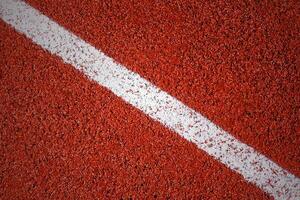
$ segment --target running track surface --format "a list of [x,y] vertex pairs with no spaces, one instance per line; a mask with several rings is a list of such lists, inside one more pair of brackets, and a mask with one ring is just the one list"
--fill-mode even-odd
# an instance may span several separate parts
[[[0,116],[1,128],[0,165],[1,199],[118,198],[151,198],[244,199],[266,199],[273,198],[242,177],[212,158],[192,144],[116,96],[108,90],[89,80],[81,73],[35,44],[1,20]],[[298,177],[300,173],[299,146],[300,121],[299,117],[300,99],[299,43],[298,2],[246,3],[217,1],[213,3],[187,1],[183,3],[178,1],[156,3],[150,2],[129,3],[125,1],[110,3],[101,3],[97,1],[40,1],[28,0],[29,4],[67,29],[154,84],[205,116],[243,142],[253,147]]]

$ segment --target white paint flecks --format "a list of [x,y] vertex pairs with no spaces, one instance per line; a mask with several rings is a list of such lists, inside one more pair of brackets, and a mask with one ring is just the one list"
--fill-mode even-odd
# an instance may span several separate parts
[[249,146],[241,142],[223,130],[203,116],[185,105],[173,97],[158,88],[137,74],[127,69],[110,58],[105,55],[100,51],[65,29],[27,4],[19,0],[0,0],[0,15],[3,20],[15,28],[19,32],[24,34],[34,42],[50,52],[62,58],[64,62],[72,65],[93,80],[112,91],[112,92],[143,112],[179,134],[186,139],[194,143],[200,148],[216,159],[243,176],[248,181],[256,185],[277,199],[300,199],[300,179],[282,168],[272,161]]

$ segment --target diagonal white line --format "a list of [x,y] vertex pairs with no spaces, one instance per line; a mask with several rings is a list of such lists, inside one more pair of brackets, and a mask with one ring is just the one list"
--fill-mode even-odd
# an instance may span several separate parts
[[249,182],[253,183],[277,199],[300,199],[300,179],[282,168],[272,161],[249,146],[241,142],[203,116],[152,84],[134,72],[130,71],[75,35],[65,29],[27,4],[19,0],[0,0],[0,16],[4,21],[12,26],[19,32],[24,34],[34,42],[53,54],[62,58],[64,62],[72,65],[93,80],[112,91],[116,95],[120,97],[127,102],[174,131],[186,139],[194,143],[201,149],[231,169],[242,175]]

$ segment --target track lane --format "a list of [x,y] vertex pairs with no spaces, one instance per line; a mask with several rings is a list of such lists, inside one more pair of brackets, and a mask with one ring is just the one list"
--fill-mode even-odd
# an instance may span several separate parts
[[256,153],[253,149],[233,138],[227,133],[218,128],[202,116],[196,113],[192,110],[157,88],[143,79],[139,75],[129,71],[122,66],[116,63],[76,36],[69,32],[21,1],[1,2],[1,18],[45,49],[61,57],[66,63],[70,63],[76,68],[101,85],[106,87],[121,98],[150,116],[154,119],[159,121],[185,138],[194,142],[201,149],[205,151],[233,170],[243,175],[245,179],[255,184],[275,197],[280,199],[285,198],[297,198],[299,189],[299,180],[263,156]]
[[296,8],[300,6],[295,2],[289,1],[283,5],[282,2],[268,3],[253,3],[245,4],[219,1],[214,3],[189,1],[185,3],[172,4],[168,3],[155,3],[148,1],[141,1],[135,5],[119,1],[111,4],[94,1],[72,1],[40,2],[33,0],[27,1],[75,33],[129,68],[137,72],[185,103],[200,112],[244,142],[252,146],[298,176],[300,175],[299,167],[299,119],[300,87],[297,82],[300,78],[300,74],[296,56],[297,37],[299,24],[295,19]]
[[242,199],[269,199],[269,197],[256,187],[244,181],[241,177],[200,151],[193,145],[146,116],[142,113],[97,84],[89,81],[71,66],[63,63],[60,59],[46,52],[16,32],[1,21],[0,25],[1,35],[1,58],[0,101],[1,110],[0,114],[1,124],[1,169],[2,173],[1,190],[2,199],[49,198],[55,199],[64,198],[79,198],[90,199],[94,198],[147,197],[167,198],[165,197],[217,199],[221,198]]

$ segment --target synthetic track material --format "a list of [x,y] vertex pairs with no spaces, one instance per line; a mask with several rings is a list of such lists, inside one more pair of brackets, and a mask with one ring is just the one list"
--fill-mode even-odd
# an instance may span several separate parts
[[62,57],[65,62],[72,64],[91,78],[108,88],[128,102],[175,131],[187,139],[197,144],[197,146],[216,158],[232,169],[240,173],[249,181],[254,183],[269,193],[276,198],[295,199],[300,196],[298,193],[300,181],[297,178],[280,168],[274,163],[263,156],[258,154],[251,148],[241,143],[192,110],[183,105],[175,99],[151,85],[136,74],[115,63],[109,58],[98,52],[91,46],[85,43],[75,36],[69,33],[47,18],[43,16],[23,3],[18,1],[4,1],[1,5],[1,16],[6,22],[10,24],[47,50]]
[[186,198],[199,199],[272,199],[257,187],[245,181],[243,177],[233,172],[181,137],[126,103],[111,92],[89,80],[72,66],[63,63],[61,59],[50,54],[0,20],[0,56],[1,75],[0,82],[0,170],[1,174],[0,183],[0,199],[121,199],[140,199],[147,198],[168,199],[182,199]]
[[[76,62],[77,62],[77,61],[76,60]],[[131,101],[131,103],[132,103],[132,102]],[[173,128],[174,128],[174,127],[173,126]],[[228,164],[228,163],[227,162],[227,164]]]
[[80,37],[130,69],[136,72],[181,101],[185,104],[206,116],[211,120],[236,137],[278,163],[300,177],[300,116],[299,112],[300,104],[300,72],[298,54],[300,24],[297,17],[300,6],[300,1],[205,1],[199,0],[171,1],[151,1],[143,0],[133,3],[126,0],[114,1],[110,3],[105,1],[73,0],[66,1],[62,0],[52,1],[27,0],[30,4]]

